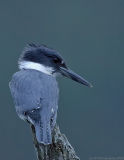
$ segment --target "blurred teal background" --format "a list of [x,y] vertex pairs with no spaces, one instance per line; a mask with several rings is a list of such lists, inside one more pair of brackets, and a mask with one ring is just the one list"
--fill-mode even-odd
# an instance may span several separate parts
[[0,0],[0,7],[0,74],[0,104],[1,108],[0,113],[0,160],[35,160],[36,158],[32,140],[31,132],[29,126],[17,117],[9,89],[8,84],[11,78],[12,74],[18,70],[17,65],[17,60],[26,43],[30,42],[43,43],[59,51],[69,65],[71,69],[83,76],[89,81],[93,83],[94,88],[89,88],[65,78],[59,79],[59,85],[61,89],[60,94],[58,117],[58,123],[60,126],[62,132],[65,133],[81,160],[89,160],[90,157],[109,157],[124,156],[124,83],[124,0],[61,0],[63,1],[54,0],[50,1],[46,0],[29,0],[18,0],[6,1]]

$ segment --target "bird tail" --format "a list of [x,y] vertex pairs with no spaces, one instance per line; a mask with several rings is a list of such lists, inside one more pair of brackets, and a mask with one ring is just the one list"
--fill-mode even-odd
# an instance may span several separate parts
[[48,145],[52,143],[52,141],[51,128],[49,122],[48,123],[46,122],[42,123],[41,120],[39,123],[35,124],[36,137],[38,142],[44,144],[44,145]]

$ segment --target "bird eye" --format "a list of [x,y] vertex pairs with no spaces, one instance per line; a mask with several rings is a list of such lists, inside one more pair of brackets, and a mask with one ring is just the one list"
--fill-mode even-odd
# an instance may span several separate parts
[[54,62],[57,63],[59,62],[58,58],[54,58]]
[[57,57],[56,57],[53,59],[54,63],[58,64],[66,68],[66,66],[65,62]]

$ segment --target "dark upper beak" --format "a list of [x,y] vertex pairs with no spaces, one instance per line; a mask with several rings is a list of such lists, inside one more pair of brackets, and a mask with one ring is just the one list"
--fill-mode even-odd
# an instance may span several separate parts
[[61,74],[64,76],[69,78],[80,83],[89,87],[93,87],[91,83],[90,83],[82,77],[72,71],[68,68],[60,67],[59,69]]

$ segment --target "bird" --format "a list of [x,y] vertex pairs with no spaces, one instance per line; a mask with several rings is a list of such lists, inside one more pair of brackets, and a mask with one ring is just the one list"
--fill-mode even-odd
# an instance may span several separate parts
[[18,71],[12,75],[12,79],[9,83],[9,85],[11,93],[14,103],[17,114],[22,120],[29,122],[34,126],[38,143],[45,145],[53,144],[52,143],[52,132],[54,128],[56,123],[58,106],[59,93],[59,89],[58,84],[56,79],[57,75],[61,75],[71,79],[86,86],[91,87],[92,87],[92,84],[71,70],[66,64],[59,52],[45,45],[42,45],[31,43],[26,45],[26,46],[23,50],[18,60],[18,65],[19,71]]

